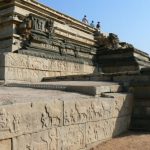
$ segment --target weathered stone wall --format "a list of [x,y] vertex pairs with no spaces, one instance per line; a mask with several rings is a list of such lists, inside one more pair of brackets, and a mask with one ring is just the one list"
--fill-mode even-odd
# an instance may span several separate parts
[[[39,82],[44,77],[50,77],[70,75],[75,75],[95,73],[96,71],[96,64],[95,59],[96,51],[94,35],[95,30],[89,26],[82,23],[66,15],[60,13],[39,3],[35,1],[29,0],[15,0],[7,2],[5,1],[0,1],[0,53],[1,57],[0,68],[0,79],[7,81],[20,81]],[[5,53],[10,52],[12,53]],[[20,55],[25,54],[27,55]]]
[[96,67],[88,64],[83,63],[78,63],[60,60],[49,59],[31,56],[29,55],[25,55],[14,53],[5,53],[0,55],[0,70],[1,70],[0,74],[0,78],[1,80],[10,81],[20,81],[37,82],[41,81],[43,77],[52,77],[59,76],[83,74],[88,74],[96,72]]
[[22,103],[7,104],[0,106],[0,149],[3,150],[54,150],[74,150],[87,149],[97,142],[101,142],[110,138],[118,135],[127,130],[130,122],[130,117],[132,105],[132,94],[120,94],[112,93],[107,96],[113,98],[97,98],[91,97],[84,99],[67,99],[67,98],[59,100],[46,100]]

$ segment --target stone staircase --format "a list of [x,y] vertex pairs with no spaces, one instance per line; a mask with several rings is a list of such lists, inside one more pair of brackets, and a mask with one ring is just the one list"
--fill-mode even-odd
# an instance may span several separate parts
[[131,124],[130,128],[134,130],[141,130],[150,131],[150,83],[146,82],[148,83],[143,83],[135,85],[134,88],[134,101],[133,112],[131,120]]

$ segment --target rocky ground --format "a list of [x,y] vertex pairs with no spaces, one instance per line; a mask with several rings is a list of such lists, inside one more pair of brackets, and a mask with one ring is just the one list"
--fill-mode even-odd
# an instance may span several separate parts
[[150,150],[150,133],[134,132],[129,132],[119,137],[113,139],[109,141],[103,143],[99,145],[94,148],[90,149],[93,150]]

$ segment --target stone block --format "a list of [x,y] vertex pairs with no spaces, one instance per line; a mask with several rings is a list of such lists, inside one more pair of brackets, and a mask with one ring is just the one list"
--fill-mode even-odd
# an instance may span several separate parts
[[114,97],[114,100],[112,105],[111,103],[112,107],[111,105],[112,116],[116,118],[118,117],[122,117],[128,115],[130,115],[132,113],[133,101],[133,94],[127,93],[129,94],[125,93],[106,93],[105,96],[108,97]]
[[46,72],[49,68],[49,64],[48,61],[49,63],[48,59],[37,57],[29,56],[28,63],[28,67],[29,69],[38,70],[46,70]]
[[116,118],[115,123],[114,130],[113,131],[113,135],[112,133],[113,137],[115,137],[125,132],[129,129],[130,122],[131,120],[131,116],[130,115],[126,115],[128,116],[120,117]]
[[9,140],[4,140],[0,141],[0,150],[12,150],[11,144],[12,146],[11,139],[7,139]]
[[13,25],[12,24],[4,23],[6,24],[1,25],[3,24],[0,24],[0,39],[12,36],[13,34]]
[[113,65],[115,66],[108,66],[102,67],[102,71],[105,73],[112,73],[123,72],[134,71],[138,71],[139,69],[137,65],[129,65],[127,66],[123,65],[125,66],[121,66],[115,65],[117,66]]
[[92,73],[90,74],[95,73],[97,72],[97,70],[95,66],[92,66],[84,64],[84,73]]
[[115,118],[113,119],[109,119],[103,120],[96,122],[87,122],[86,125],[86,143],[87,145],[98,141],[102,141],[108,139],[112,137],[115,126],[116,119]]
[[63,124],[63,105],[61,101],[53,100],[49,102],[40,101],[36,102],[24,103],[9,105],[1,106],[0,109],[0,139],[13,138],[11,137],[17,136],[23,134],[38,132],[40,131],[49,129],[55,127],[62,126]]
[[86,143],[87,145],[98,141],[103,141],[109,139],[113,137],[121,134],[122,133],[127,131],[129,126],[130,120],[130,116],[125,116],[127,117],[115,118],[103,120],[96,122],[90,122],[86,123]]
[[101,96],[102,93],[110,93],[121,92],[122,90],[122,86],[117,84],[107,85],[108,84],[104,85],[100,85],[102,84],[96,85],[97,84],[93,85],[95,84],[91,85],[90,84],[88,85],[82,85],[78,84],[80,85],[71,85],[66,88],[67,91],[76,92],[78,92],[84,94],[95,96]]
[[54,22],[54,27],[56,27],[62,30],[66,30],[64,31],[72,34],[73,34],[77,36],[81,36],[82,37],[93,41],[94,40],[94,36],[86,33],[84,32],[71,27],[65,24],[66,25],[61,24],[57,22]]
[[89,121],[96,121],[105,119],[112,118],[113,104],[114,99],[110,98],[104,98],[94,99],[90,99],[86,98],[88,99],[70,100],[65,100],[64,103],[64,125],[68,125],[81,123],[85,123]]
[[6,40],[5,38],[4,40],[0,40],[0,53],[6,52],[10,52],[12,47],[12,42],[13,44],[12,39],[8,39]]
[[77,125],[74,125],[70,126],[62,127],[59,129],[60,135],[60,144],[61,150],[78,150],[84,148],[85,148],[85,124],[81,124]]
[[69,62],[57,60],[49,60],[48,65],[48,70],[55,71],[67,71],[68,69],[67,63]]
[[10,67],[5,67],[5,80],[8,81],[12,80],[16,81],[14,80],[18,81],[16,80],[21,81],[31,81],[30,78],[34,78],[35,80],[36,76],[30,76],[29,78],[29,70],[27,69],[18,68]]
[[30,149],[35,150],[60,150],[59,145],[59,134],[57,129],[55,128],[54,128],[44,131],[36,133],[31,134],[23,135],[16,137],[13,138],[13,150],[29,150],[27,149],[32,150]]
[[5,67],[5,80],[8,81],[14,80],[15,81],[22,81],[35,82],[39,82],[43,79],[41,78],[48,76],[49,72],[48,74],[48,71],[35,70],[29,69],[17,68],[9,67]]
[[[43,77],[49,77],[54,76],[69,75],[84,74],[84,64],[81,64],[70,62],[60,60],[56,60],[48,59],[32,56],[19,54],[17,53],[5,53],[2,55],[0,55],[0,66],[5,66],[5,80],[14,80],[34,82],[39,82],[41,81]],[[92,70],[87,70],[87,73],[92,73]]]
[[[12,50],[10,51],[15,52],[21,49],[22,47],[22,42],[19,38],[18,40],[18,36],[15,37],[14,35],[12,42],[11,41],[12,49]],[[16,31],[17,32],[15,28],[14,31]]]
[[22,68],[26,69],[29,68],[28,62],[29,60],[28,61],[28,56],[26,55],[11,53],[6,53],[4,54],[5,58],[5,66],[8,67],[16,68],[14,67],[18,68]]

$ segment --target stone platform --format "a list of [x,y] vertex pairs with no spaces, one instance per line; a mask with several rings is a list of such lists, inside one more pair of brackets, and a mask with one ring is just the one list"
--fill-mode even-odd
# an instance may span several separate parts
[[[66,82],[55,82],[34,84],[9,84],[6,86],[0,86],[0,148],[4,148],[1,150],[19,150],[21,146],[22,150],[30,149],[33,150],[35,149],[50,150],[73,150],[88,149],[92,146],[103,141],[107,140],[124,132],[128,129],[130,122],[132,103],[133,98],[131,93],[124,93],[120,86],[116,83],[104,82]],[[87,95],[81,90],[86,87],[94,87],[99,88],[99,96],[96,97],[91,95]],[[70,92],[48,88],[48,86],[54,86],[54,85],[58,87],[63,86],[68,88],[73,87]],[[19,86],[19,85],[23,87],[6,87],[9,86]],[[76,91],[76,89],[80,89],[80,91]],[[28,87],[25,88],[25,85],[28,85]],[[117,88],[120,87],[120,90]]]
[[59,90],[71,92],[77,92],[83,94],[95,96],[101,96],[102,93],[114,93],[123,91],[123,87],[119,84],[114,82],[106,82],[98,81],[100,82],[92,81],[61,81],[57,82],[49,82],[31,83],[6,83],[5,85],[9,87],[24,87],[38,89],[44,89],[55,90]]

